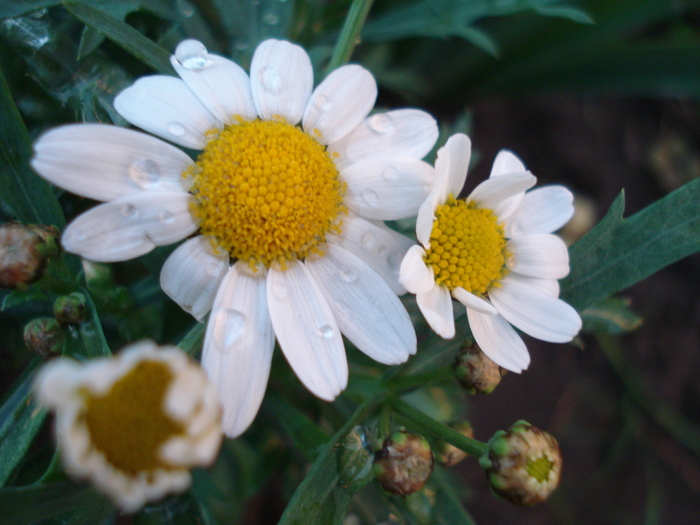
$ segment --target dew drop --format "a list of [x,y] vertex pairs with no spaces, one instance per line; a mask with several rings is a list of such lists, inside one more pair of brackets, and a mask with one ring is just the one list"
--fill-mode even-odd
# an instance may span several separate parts
[[332,327],[328,325],[323,325],[318,328],[318,332],[321,337],[325,339],[330,339],[334,336],[334,331]]
[[314,106],[317,108],[321,110],[327,110],[331,107],[331,103],[329,98],[326,96],[322,94],[320,94],[315,98],[314,102]]
[[273,12],[268,12],[263,15],[262,20],[265,23],[269,25],[274,26],[278,25],[280,23],[280,19],[279,15]]
[[426,193],[430,193],[431,189],[432,189],[432,185],[430,184],[424,184],[422,187],[423,191]]
[[175,136],[182,136],[185,132],[185,127],[178,123],[172,123],[167,126],[167,131],[171,134]]
[[150,188],[156,185],[160,182],[160,167],[156,162],[150,159],[137,159],[128,168],[128,173],[130,178],[139,188],[146,189]]
[[86,239],[86,235],[84,231],[80,230],[72,229],[68,230],[70,231],[69,236],[68,234],[69,239],[75,242],[81,242],[85,240]]
[[372,249],[375,245],[377,236],[375,232],[370,230],[363,234],[361,238],[361,242],[362,246],[368,249]]
[[286,299],[288,295],[288,291],[286,285],[277,283],[279,284],[274,284],[272,287],[272,292],[275,297],[280,300],[284,300]]
[[343,301],[337,301],[336,305],[338,312],[344,316],[349,314],[351,310],[349,304]]
[[373,207],[377,207],[379,201],[377,193],[373,190],[367,189],[362,192],[361,195],[362,198],[368,206]]
[[180,43],[177,47],[175,52],[175,56],[178,62],[186,69],[197,71],[202,69],[208,64],[207,50],[205,46],[199,41],[192,39],[188,39]]
[[390,166],[392,167],[388,167],[382,171],[382,177],[386,180],[392,181],[397,179],[398,175],[398,170],[396,167]]
[[340,276],[342,280],[348,283],[351,283],[356,281],[358,277],[357,273],[355,270],[348,268],[344,268],[340,270]]
[[226,308],[220,308],[214,315],[214,336],[218,349],[227,350],[243,335],[245,324],[245,315],[238,310]]
[[132,204],[127,204],[121,210],[124,216],[125,216],[132,219],[137,217],[138,215],[138,211],[136,207]]
[[369,127],[375,132],[380,134],[384,134],[392,130],[393,126],[393,121],[392,117],[384,113],[379,113],[381,114],[376,114],[369,118]]
[[387,261],[389,268],[395,271],[398,270],[402,259],[401,253],[397,252],[393,252],[387,257]]
[[248,49],[249,48],[249,44],[247,41],[243,40],[237,40],[234,44],[234,48],[238,51],[244,51]]
[[173,214],[167,211],[163,211],[158,215],[158,219],[161,223],[166,224],[171,224],[174,222],[175,218]]
[[281,80],[278,71],[274,68],[270,66],[267,66],[262,69],[261,74],[261,80],[262,86],[268,93],[272,94],[276,94],[279,92]]

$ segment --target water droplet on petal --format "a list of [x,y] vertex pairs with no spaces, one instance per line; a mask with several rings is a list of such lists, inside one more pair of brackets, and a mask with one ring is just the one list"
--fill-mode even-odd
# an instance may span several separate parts
[[280,300],[286,300],[288,293],[287,286],[283,284],[277,283],[272,286],[272,292],[275,297]]
[[321,110],[327,110],[331,107],[331,103],[329,98],[326,96],[322,94],[320,94],[315,98],[314,102],[314,106],[317,108]]
[[376,114],[369,118],[369,127],[375,132],[380,134],[384,134],[392,130],[393,126],[393,118],[385,113],[379,113],[381,114]]
[[186,69],[197,71],[202,69],[208,64],[208,53],[206,47],[199,41],[193,39],[189,39],[181,42],[177,47],[175,52],[175,56],[178,62]]
[[172,123],[167,126],[167,131],[171,134],[175,136],[182,136],[185,132],[185,127],[178,123]]
[[135,219],[138,215],[138,211],[136,207],[132,204],[128,204],[123,207],[121,211],[122,211],[123,215],[131,219]]
[[431,193],[430,192],[432,188],[432,185],[430,184],[424,184],[422,187],[423,191],[427,193]]
[[175,218],[173,214],[168,211],[163,211],[158,215],[158,219],[161,223],[166,224],[170,224],[174,222]]
[[392,166],[393,167],[388,167],[382,171],[382,177],[386,180],[393,181],[391,180],[396,180],[398,176],[398,169]]
[[262,69],[261,74],[261,79],[262,87],[268,92],[272,94],[276,94],[279,92],[280,86],[281,81],[280,76],[276,69],[270,66],[267,66]]
[[245,324],[245,315],[238,310],[226,308],[220,308],[214,315],[214,321],[213,334],[215,339],[215,343],[218,349],[223,350],[227,350],[243,335]]
[[387,257],[387,261],[389,268],[395,271],[399,269],[400,264],[402,260],[402,254],[398,252],[393,252]]
[[279,24],[280,22],[280,16],[273,12],[268,12],[263,15],[262,20],[265,23],[269,25],[275,26]]
[[130,178],[139,188],[146,189],[150,188],[156,185],[160,182],[160,167],[156,162],[150,159],[136,159],[128,168],[128,173]]
[[356,281],[358,277],[357,273],[355,270],[348,268],[344,268],[340,270],[340,276],[342,280],[348,283],[351,283]]
[[332,338],[334,334],[334,330],[331,326],[327,325],[323,325],[319,327],[318,332],[321,337],[325,339],[329,339]]
[[361,243],[365,248],[369,249],[374,248],[377,236],[375,232],[370,230],[363,234],[361,238]]
[[373,207],[377,207],[379,201],[377,193],[373,190],[367,189],[362,192],[361,195],[362,198],[368,206]]
[[349,304],[343,301],[338,301],[336,304],[337,309],[339,313],[345,315],[349,314],[351,310]]
[[67,236],[67,241],[77,242],[81,242],[86,239],[86,235],[84,231],[71,228],[67,233],[66,238]]

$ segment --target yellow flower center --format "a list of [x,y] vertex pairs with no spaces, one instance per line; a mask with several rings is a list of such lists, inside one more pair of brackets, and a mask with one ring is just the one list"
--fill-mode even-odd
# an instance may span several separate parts
[[489,209],[478,208],[472,203],[467,203],[463,200],[456,200],[451,194],[446,203],[438,207],[435,213],[436,217],[430,236],[430,246],[423,261],[433,269],[436,283],[446,286],[450,290],[460,287],[473,294],[483,296],[491,285],[504,276],[507,271],[505,267],[505,239],[502,227],[498,224],[495,214]]
[[170,417],[164,411],[167,390],[174,376],[168,366],[158,361],[141,361],[130,372],[120,379],[103,395],[86,394],[86,408],[84,416],[94,447],[104,454],[107,461],[120,471],[133,475],[143,472],[151,472],[157,469],[170,469],[175,468],[160,459],[159,453],[161,445],[173,437],[184,434],[184,426]]
[[554,467],[554,463],[544,454],[536,459],[528,459],[526,470],[529,475],[541,483],[548,481],[550,473]]
[[261,263],[268,267],[277,260],[283,268],[286,260],[305,258],[311,252],[321,253],[317,244],[324,242],[329,232],[340,232],[339,215],[346,211],[342,201],[345,186],[340,180],[334,162],[324,146],[300,129],[285,122],[254,120],[227,126],[209,142],[197,160],[195,167],[184,175],[193,177],[192,191],[198,202],[193,214],[200,220],[201,233],[215,237],[217,245],[228,251],[232,257],[246,261],[252,266]]

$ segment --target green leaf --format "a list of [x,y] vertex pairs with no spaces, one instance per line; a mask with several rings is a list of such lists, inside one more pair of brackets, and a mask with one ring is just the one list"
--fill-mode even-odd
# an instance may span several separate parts
[[0,3],[0,19],[16,17],[47,7],[55,6],[61,4],[60,0],[13,0]]
[[590,232],[570,248],[571,273],[562,283],[562,298],[580,311],[629,286],[638,282],[664,267],[700,250],[700,179],[689,183],[629,218],[623,220],[624,202],[624,192],[618,196],[601,222]]
[[594,24],[595,22],[587,13],[582,10],[575,7],[567,6],[555,6],[543,6],[534,8],[535,12],[542,15],[568,19],[575,22],[583,24]]
[[644,319],[636,314],[630,307],[630,300],[626,298],[611,297],[593,306],[586,308],[581,314],[584,323],[583,332],[605,333],[617,335],[632,331],[640,327]]
[[109,39],[156,71],[165,74],[175,74],[170,61],[170,53],[127,24],[101,10],[76,1],[67,1],[63,4],[73,15],[85,24]]
[[[4,485],[7,481],[15,468],[22,460],[34,437],[39,430],[46,416],[46,411],[35,404],[33,394],[34,369],[42,362],[36,358],[16,383],[15,389],[0,408],[0,485]],[[0,501],[0,509],[7,510]]]
[[9,86],[0,67],[0,185],[2,189],[0,197],[7,205],[21,222],[53,225],[61,229],[65,226],[64,216],[50,185],[31,170],[29,164],[32,153],[31,141],[10,93]]
[[265,409],[271,411],[276,421],[282,428],[287,435],[292,439],[294,446],[303,452],[308,458],[313,459],[318,453],[319,448],[323,446],[328,440],[329,436],[324,432],[310,419],[284,398],[274,392],[269,392],[265,399]]
[[450,475],[450,473],[441,468],[436,468],[431,478],[431,485],[436,488],[435,503],[432,510],[432,523],[435,525],[476,525],[476,522],[462,504],[458,495],[455,491],[454,487],[459,487],[459,483],[455,482]]
[[340,477],[339,481],[341,486],[352,494],[357,492],[374,478],[372,467],[374,459],[374,454],[369,448],[369,441],[374,439],[367,436],[368,428],[363,426],[358,425],[338,443],[338,468]]
[[208,317],[201,322],[196,323],[177,345],[182,350],[189,355],[194,358],[201,350],[207,322],[208,321]]
[[25,303],[33,301],[42,302],[47,301],[48,297],[42,289],[38,287],[31,287],[26,290],[11,290],[3,299],[0,310],[6,310]]

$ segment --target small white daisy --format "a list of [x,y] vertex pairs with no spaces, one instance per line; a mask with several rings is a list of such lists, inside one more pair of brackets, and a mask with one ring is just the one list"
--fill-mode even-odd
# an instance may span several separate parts
[[399,281],[416,296],[418,306],[431,327],[444,339],[455,336],[452,297],[465,306],[472,334],[484,353],[500,366],[515,372],[525,370],[531,361],[525,344],[511,325],[536,338],[551,342],[568,342],[580,331],[581,319],[571,306],[559,299],[558,280],[569,273],[568,251],[563,241],[551,233],[565,224],[573,213],[573,195],[562,186],[547,186],[526,193],[537,181],[514,154],[504,150],[496,157],[489,179],[479,184],[465,200],[456,199],[465,183],[472,146],[467,136],[457,133],[439,150],[436,162],[434,188],[419,211],[416,228],[419,244],[410,248],[401,264]]
[[95,359],[83,364],[68,358],[58,358],[44,365],[37,377],[35,386],[39,402],[56,413],[56,435],[65,469],[72,476],[88,479],[109,496],[124,511],[133,512],[149,501],[156,500],[168,493],[182,491],[190,487],[190,468],[210,465],[217,455],[222,438],[220,419],[221,412],[216,389],[209,382],[203,370],[176,347],[158,347],[149,340],[128,346],[115,357]]
[[219,389],[224,409],[224,429],[232,437],[244,432],[258,411],[267,384],[275,338],[300,380],[318,397],[331,401],[347,386],[348,370],[341,332],[359,349],[383,364],[403,363],[416,349],[416,337],[410,319],[397,295],[406,291],[398,282],[398,265],[412,242],[380,222],[415,216],[431,188],[435,170],[421,159],[438,139],[435,120],[420,110],[402,109],[368,116],[377,96],[376,82],[369,72],[355,64],[333,70],[314,90],[311,62],[304,49],[285,41],[267,40],[258,45],[252,61],[250,77],[233,61],[207,52],[201,43],[189,39],[179,45],[171,61],[180,78],[157,75],[143,78],[117,96],[114,107],[132,124],[181,146],[202,151],[194,163],[186,153],[152,136],[113,126],[83,124],[63,127],[44,134],[35,145],[34,170],[58,186],[87,197],[107,202],[78,217],[63,233],[63,247],[90,260],[109,262],[130,259],[198,233],[175,250],[162,268],[161,285],[166,293],[200,321],[211,310],[201,362]]

